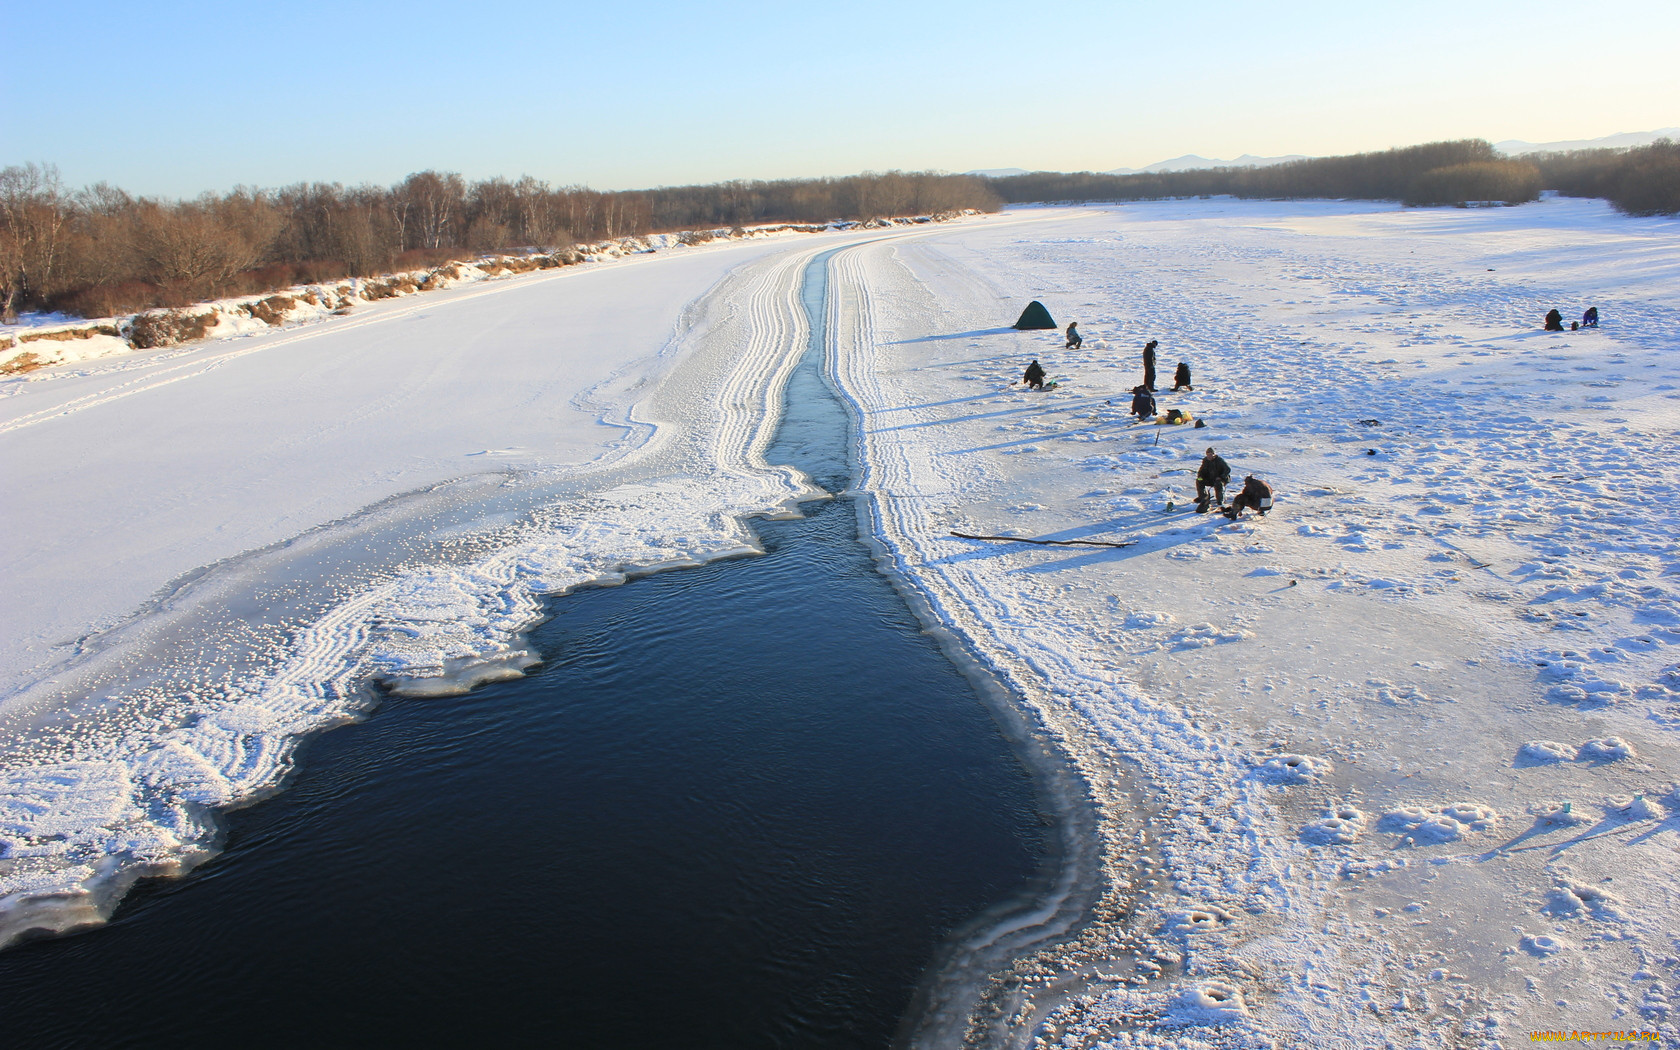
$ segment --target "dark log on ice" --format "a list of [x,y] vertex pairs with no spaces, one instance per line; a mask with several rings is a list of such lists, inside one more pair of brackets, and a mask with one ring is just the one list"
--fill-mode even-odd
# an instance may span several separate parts
[[1113,542],[1090,540],[1062,540],[1036,539],[1010,536],[978,535],[952,531],[950,535],[964,539],[1018,542],[1040,545],[1080,545],[1113,548],[1124,548],[1134,545],[1138,541]]

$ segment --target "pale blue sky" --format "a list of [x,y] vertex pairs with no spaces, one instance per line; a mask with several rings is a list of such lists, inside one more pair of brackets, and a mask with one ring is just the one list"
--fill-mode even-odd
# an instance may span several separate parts
[[1357,3],[996,2],[904,2],[530,3],[159,3],[8,0],[0,75],[0,163],[53,162],[72,186],[104,180],[141,194],[189,195],[242,183],[273,187],[301,180],[389,183],[426,168],[616,188],[903,169],[1024,168],[1084,171],[1136,166],[1191,152],[1207,156],[1345,153],[1458,137],[1555,141],[1680,125],[1680,4],[1673,0]]

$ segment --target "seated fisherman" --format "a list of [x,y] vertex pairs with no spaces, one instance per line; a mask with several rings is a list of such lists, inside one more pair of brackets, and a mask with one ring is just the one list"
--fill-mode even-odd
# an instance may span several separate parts
[[[1214,448],[1209,447],[1206,451],[1197,472],[1196,481],[1197,486],[1196,507],[1197,513],[1206,513],[1211,505],[1223,507],[1223,492],[1232,475],[1229,466],[1216,452]],[[1209,494],[1210,488],[1213,494],[1210,501]]]

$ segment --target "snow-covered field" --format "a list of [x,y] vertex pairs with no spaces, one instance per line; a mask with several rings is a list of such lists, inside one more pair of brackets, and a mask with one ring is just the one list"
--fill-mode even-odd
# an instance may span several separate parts
[[[298,735],[355,715],[370,676],[423,692],[516,672],[541,597],[642,566],[681,565],[750,548],[743,515],[781,512],[805,482],[762,461],[786,373],[805,341],[797,284],[810,257],[830,248],[835,378],[860,415],[860,482],[880,544],[925,611],[1011,684],[1087,777],[1101,813],[1108,897],[1079,943],[1022,963],[992,994],[1053,1046],[1517,1045],[1533,1030],[1655,1030],[1674,1040],[1680,1002],[1680,656],[1680,568],[1672,494],[1680,481],[1680,222],[1624,219],[1597,202],[1553,200],[1514,209],[1409,211],[1372,204],[1201,201],[1017,212],[938,227],[684,249],[381,303],[313,326],[44,369],[0,382],[5,548],[0,596],[0,943],[24,928],[95,921],[133,876],[190,868],[214,846],[209,813],[274,789]],[[1235,523],[1187,512],[1196,461],[1208,445],[1279,492],[1269,517]],[[1126,409],[1148,338],[1160,339],[1161,376],[1189,360],[1197,390],[1160,398],[1207,421],[1207,428],[1129,426]],[[1004,328],[1033,297],[1084,332],[1084,348]],[[1131,543],[1124,548],[1043,546],[952,538],[950,531]],[[1597,304],[1600,330],[1542,334],[1538,319],[1554,304],[1569,317]],[[1047,394],[1011,383],[1032,356],[1065,381]]]

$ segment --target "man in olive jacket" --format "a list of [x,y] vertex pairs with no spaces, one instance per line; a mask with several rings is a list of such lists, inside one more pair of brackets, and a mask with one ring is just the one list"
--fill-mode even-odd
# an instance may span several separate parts
[[[1230,466],[1216,452],[1214,448],[1208,447],[1197,473],[1197,513],[1207,513],[1211,504],[1222,506],[1224,489],[1231,476]],[[1211,502],[1208,493],[1210,488],[1214,494]]]

